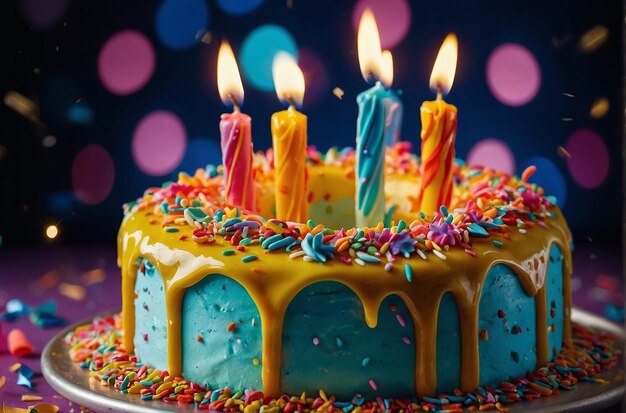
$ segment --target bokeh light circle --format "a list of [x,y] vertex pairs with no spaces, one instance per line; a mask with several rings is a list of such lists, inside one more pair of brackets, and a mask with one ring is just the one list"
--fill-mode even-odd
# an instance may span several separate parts
[[354,7],[352,15],[352,21],[355,32],[358,30],[358,27],[363,11],[367,8],[371,9],[375,17],[379,31],[382,49],[388,49],[394,47],[404,39],[408,33],[411,25],[412,15],[412,11],[407,0],[359,0]]
[[99,204],[107,198],[111,191],[115,178],[115,167],[112,158],[106,150],[99,145],[94,144],[84,147],[76,156],[72,165],[72,184],[75,195],[81,201],[87,204],[94,205]]
[[524,161],[518,171],[521,174],[529,165],[535,165],[537,169],[535,173],[530,177],[529,182],[537,184],[544,189],[544,194],[554,196],[557,198],[557,202],[560,208],[564,208],[567,200],[567,187],[565,178],[560,170],[550,159],[543,157],[533,157]]
[[274,91],[274,85],[272,77],[272,65],[274,57],[279,51],[284,51],[296,57],[298,52],[296,42],[288,31],[280,26],[269,24],[258,27],[247,36],[242,45],[239,59],[244,77],[254,86],[263,91]]
[[211,164],[216,166],[222,163],[222,158],[221,149],[219,141],[205,137],[196,137],[189,140],[184,157],[178,169],[187,173],[192,176],[198,168],[204,168],[206,165]]
[[108,39],[101,49],[98,59],[98,73],[103,86],[110,92],[117,95],[127,95],[137,92],[148,82],[154,73],[156,58],[154,48],[146,36],[139,32],[132,30],[125,30],[117,33]]
[[36,29],[43,30],[53,27],[64,15],[69,4],[69,0],[20,0],[19,3],[20,10],[22,15],[29,25]]
[[539,65],[534,55],[525,47],[519,44],[511,43],[507,43],[496,48],[491,54],[488,60],[486,68],[486,75],[487,83],[493,95],[501,102],[510,106],[520,106],[528,103],[535,97],[539,90],[541,82],[541,73]]
[[228,14],[237,16],[246,14],[252,12],[262,4],[265,0],[217,0],[217,4],[220,9],[224,12]]
[[488,138],[480,141],[475,144],[468,153],[467,162],[468,166],[481,166],[490,168],[499,171],[504,172],[510,175],[515,172],[515,160],[514,155],[507,144],[500,140],[492,138]]
[[570,155],[567,160],[568,168],[574,180],[582,187],[590,189],[598,187],[607,177],[609,170],[609,153],[605,143],[600,135],[598,135],[595,131],[587,129],[580,129],[572,134],[567,143],[566,148]]
[[155,27],[157,36],[163,45],[174,50],[182,50],[190,47],[197,43],[202,36],[198,33],[205,33],[209,24],[209,10],[204,0],[164,0],[160,5],[155,16]]
[[327,95],[329,91],[329,80],[327,74],[326,68],[323,62],[316,52],[308,48],[301,48],[299,52],[298,64],[303,72],[306,87],[303,106],[310,107],[321,101],[323,97]]
[[173,113],[166,111],[154,111],[145,116],[136,127],[132,139],[132,154],[135,162],[141,171],[152,176],[161,176],[172,172],[180,163],[183,158],[186,147],[186,130],[181,120]]

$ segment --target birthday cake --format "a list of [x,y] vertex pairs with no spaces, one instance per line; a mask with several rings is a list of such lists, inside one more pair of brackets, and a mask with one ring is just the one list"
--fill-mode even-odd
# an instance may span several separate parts
[[268,395],[315,393],[322,389],[344,401],[358,394],[367,399],[424,396],[474,390],[478,385],[495,386],[546,365],[570,342],[570,275],[571,271],[570,232],[555,200],[532,182],[533,166],[519,177],[455,162],[450,205],[428,215],[415,209],[421,182],[418,160],[405,142],[387,149],[384,169],[386,220],[373,227],[355,227],[355,150],[334,150],[322,154],[311,148],[307,151],[308,191],[291,195],[306,198],[310,217],[305,223],[275,219],[273,154],[254,154],[255,213],[226,204],[223,193],[225,178],[222,167],[199,169],[192,175],[180,173],[177,181],[148,189],[136,203],[129,204],[118,236],[119,260],[123,278],[123,346],[147,365],[213,389],[258,390]]

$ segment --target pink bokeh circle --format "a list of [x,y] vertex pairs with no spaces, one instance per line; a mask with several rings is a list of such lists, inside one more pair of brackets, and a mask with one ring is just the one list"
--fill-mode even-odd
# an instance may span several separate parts
[[141,171],[152,176],[161,176],[172,172],[182,161],[186,148],[187,137],[185,128],[181,120],[173,113],[166,111],[154,111],[145,116],[139,123],[135,129],[132,140],[132,154],[135,162]]
[[400,43],[407,35],[411,25],[412,13],[410,6],[407,0],[359,0],[354,7],[352,15],[352,24],[356,32],[363,12],[367,8],[371,9],[375,17],[380,35],[382,49],[388,49],[393,47]]
[[567,143],[566,148],[571,156],[567,160],[568,168],[573,178],[581,187],[590,189],[598,187],[607,177],[609,170],[609,153],[605,143],[600,135],[593,130],[585,129],[580,129],[572,134]]
[[115,180],[115,167],[112,158],[106,150],[99,145],[93,144],[85,147],[78,153],[73,162],[72,167],[72,184],[74,192],[77,198],[86,204],[95,205],[101,203],[107,198],[111,191]]
[[146,85],[154,73],[156,58],[154,49],[148,38],[140,32],[132,30],[123,30],[111,36],[101,48],[98,59],[98,73],[103,86],[110,92],[117,95],[128,95],[136,92]]
[[507,43],[496,48],[491,54],[487,62],[486,69],[486,78],[489,88],[494,96],[501,102],[510,106],[521,106],[528,103],[535,97],[539,90],[541,82],[541,71],[538,63],[534,55],[525,47],[519,44],[511,43]]
[[510,175],[514,173],[515,169],[515,159],[513,153],[507,144],[500,140],[492,138],[488,138],[477,142],[470,150],[467,159],[468,166],[481,166],[490,168],[494,170],[504,172]]

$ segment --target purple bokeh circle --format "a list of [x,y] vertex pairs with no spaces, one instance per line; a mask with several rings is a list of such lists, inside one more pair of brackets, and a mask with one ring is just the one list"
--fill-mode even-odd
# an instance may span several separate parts
[[514,173],[515,169],[515,159],[513,153],[507,144],[500,140],[492,138],[488,138],[480,141],[475,144],[468,153],[467,162],[468,166],[481,166],[490,168],[494,170],[504,172],[510,175]]
[[525,47],[519,44],[511,43],[507,43],[496,48],[491,54],[487,62],[486,69],[486,77],[489,88],[494,96],[502,103],[511,106],[521,106],[528,103],[535,97],[539,90],[541,82],[541,73],[539,65],[534,55]]
[[20,10],[22,15],[29,25],[36,29],[43,30],[53,27],[64,15],[69,5],[69,0],[20,0],[19,3]]
[[320,102],[323,96],[327,94],[329,87],[329,81],[324,63],[316,52],[307,48],[301,48],[299,51],[298,64],[302,71],[305,79],[305,93],[303,106],[310,107]]
[[357,31],[363,11],[367,8],[371,9],[375,17],[379,31],[382,49],[388,49],[397,45],[405,38],[409,31],[412,19],[412,11],[407,0],[359,0],[354,7],[352,15],[352,21],[355,32]]
[[72,184],[75,195],[78,199],[87,204],[96,205],[102,202],[107,198],[111,191],[115,180],[115,167],[112,158],[106,150],[99,145],[94,144],[84,147],[76,156],[72,165]]
[[566,148],[571,156],[567,160],[568,168],[573,178],[581,187],[590,189],[598,187],[607,177],[609,170],[609,153],[605,143],[600,135],[593,130],[585,129],[580,129],[572,134],[567,143]]
[[117,95],[128,95],[136,92],[146,85],[154,73],[156,56],[153,46],[147,37],[138,31],[130,30],[124,30],[115,34],[108,39],[101,49],[98,58],[98,73],[103,86],[110,92]]
[[185,128],[181,120],[173,113],[166,111],[154,111],[145,116],[138,124],[134,132],[132,140],[132,154],[135,162],[141,171],[152,176],[161,176],[172,172],[181,162],[185,153],[187,137]]

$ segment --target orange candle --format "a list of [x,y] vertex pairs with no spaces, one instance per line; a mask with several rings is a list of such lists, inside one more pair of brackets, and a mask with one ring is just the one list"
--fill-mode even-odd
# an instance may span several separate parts
[[304,222],[308,221],[308,208],[306,174],[307,124],[307,117],[296,110],[296,105],[301,105],[305,87],[303,74],[292,56],[284,52],[277,55],[273,63],[273,77],[278,98],[289,105],[288,109],[273,114],[271,118],[271,131],[273,143],[276,217],[281,220]]
[[434,65],[430,80],[430,87],[437,90],[437,100],[424,102],[421,108],[421,119],[422,123],[421,138],[421,181],[418,199],[419,210],[430,216],[434,214],[442,205],[449,206],[451,200],[453,185],[452,171],[455,154],[455,140],[457,124],[457,108],[443,100],[443,94],[448,93],[452,85],[455,75],[457,59],[457,37],[453,34],[449,34],[442,45]]

